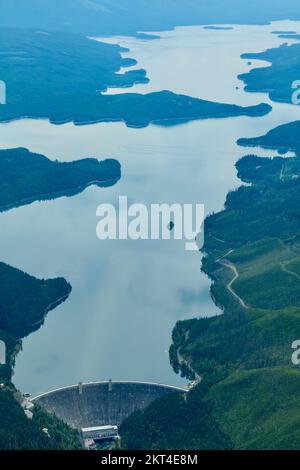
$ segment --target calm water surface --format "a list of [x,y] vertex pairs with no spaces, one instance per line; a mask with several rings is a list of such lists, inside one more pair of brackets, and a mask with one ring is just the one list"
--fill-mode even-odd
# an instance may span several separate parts
[[[116,186],[106,189],[90,188],[78,196],[37,203],[2,214],[0,218],[0,259],[41,278],[63,276],[72,284],[73,290],[69,300],[49,314],[43,327],[23,341],[23,350],[17,358],[14,381],[21,390],[34,393],[80,381],[100,380],[110,378],[122,380],[145,380],[175,384],[185,384],[183,380],[174,374],[169,364],[168,355],[172,329],[177,320],[220,313],[209,296],[210,282],[200,271],[201,255],[196,252],[186,252],[182,241],[99,241],[96,237],[96,207],[102,202],[117,203],[118,195],[128,195],[129,202],[154,203],[205,203],[206,214],[222,209],[227,191],[239,185],[233,164],[246,152],[234,143],[241,136],[260,135],[276,125],[300,118],[300,108],[289,105],[273,104],[272,114],[262,118],[241,118],[199,121],[168,128],[150,126],[145,129],[128,129],[123,123],[108,123],[79,127],[71,125],[55,126],[45,121],[24,120],[0,126],[0,148],[22,146],[51,158],[69,161],[89,156],[118,158],[122,165],[122,179]],[[142,93],[164,89],[221,102],[251,105],[268,100],[265,95],[245,94],[236,76],[261,63],[252,61],[252,67],[239,57],[241,53],[279,45],[283,41],[269,33],[275,29],[300,29],[300,23],[283,22],[261,27],[240,26],[228,31],[212,31],[198,27],[182,28],[160,34],[162,39],[148,42],[125,37],[105,39],[131,48],[128,55],[138,60],[138,67],[146,68],[151,82],[147,85],[136,85],[132,90]],[[108,90],[109,94],[125,90]]]

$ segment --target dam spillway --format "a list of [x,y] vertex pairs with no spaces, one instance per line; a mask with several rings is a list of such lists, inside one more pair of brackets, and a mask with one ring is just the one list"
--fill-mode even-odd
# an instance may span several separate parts
[[120,426],[123,421],[135,411],[143,409],[156,399],[170,393],[179,393],[184,394],[188,391],[182,388],[161,384],[142,382],[120,382],[104,381],[102,382],[83,383],[50,391],[32,398],[32,403],[40,406],[50,413],[55,415],[74,428],[79,429],[96,426],[113,425]]

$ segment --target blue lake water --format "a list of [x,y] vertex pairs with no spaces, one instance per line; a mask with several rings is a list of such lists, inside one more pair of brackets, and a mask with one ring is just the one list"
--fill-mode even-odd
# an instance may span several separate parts
[[[128,129],[123,123],[107,123],[78,127],[71,125],[54,126],[45,121],[24,120],[0,125],[0,148],[23,146],[50,158],[69,161],[89,156],[100,158],[115,157],[122,164],[122,179],[116,186],[104,189],[93,187],[74,197],[35,203],[0,215],[0,259],[41,278],[63,276],[72,284],[73,290],[69,300],[49,314],[42,328],[24,340],[23,351],[17,356],[14,382],[24,392],[37,393],[53,388],[78,382],[108,379],[123,380],[144,380],[178,385],[186,383],[172,372],[168,358],[168,349],[171,342],[171,332],[177,320],[220,314],[210,297],[210,280],[200,272],[201,256],[198,252],[186,252],[183,241],[99,241],[96,236],[96,208],[101,202],[117,204],[119,195],[126,195],[131,203],[203,203],[207,214],[222,209],[227,192],[239,186],[234,163],[248,151],[237,146],[235,142],[240,137],[259,135],[280,124],[300,118],[300,107],[284,104],[272,104],[273,112],[262,118],[243,118],[197,121],[178,126],[165,128],[152,125],[145,129]],[[280,22],[265,26],[240,26],[224,31],[207,30],[200,27],[179,28],[169,32],[160,33],[161,40],[146,41],[125,37],[104,39],[130,48],[130,53],[123,55],[138,59],[138,66],[146,69],[151,82],[146,85],[137,85],[129,91],[146,92],[165,89],[215,101],[248,105],[269,101],[266,95],[246,94],[236,76],[256,65],[266,66],[260,62],[241,60],[240,54],[277,46],[283,41],[270,33],[274,30],[300,30],[300,22]],[[114,89],[107,93],[127,92]]]

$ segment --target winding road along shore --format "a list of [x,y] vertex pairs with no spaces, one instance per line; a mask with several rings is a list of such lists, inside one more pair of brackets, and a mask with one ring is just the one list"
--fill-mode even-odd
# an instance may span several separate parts
[[217,261],[220,262],[218,263],[228,268],[233,272],[234,276],[230,282],[226,286],[230,293],[238,300],[240,304],[244,309],[248,309],[249,307],[243,300],[235,291],[232,286],[233,286],[233,284],[239,276],[239,274],[234,264],[225,259],[221,259]]

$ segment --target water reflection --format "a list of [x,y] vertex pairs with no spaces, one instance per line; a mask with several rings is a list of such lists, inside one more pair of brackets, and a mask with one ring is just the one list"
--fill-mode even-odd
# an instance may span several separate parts
[[[167,352],[172,328],[177,320],[198,316],[212,315],[218,312],[209,295],[210,282],[200,271],[201,254],[185,251],[183,241],[99,241],[96,237],[96,207],[102,202],[117,204],[119,195],[127,195],[130,202],[150,203],[205,203],[206,213],[222,209],[227,191],[238,186],[234,162],[248,151],[235,145],[237,138],[262,134],[274,126],[300,117],[299,108],[288,105],[274,104],[272,114],[259,118],[242,117],[233,119],[198,121],[175,127],[164,128],[152,125],[145,129],[128,129],[121,123],[108,123],[79,127],[71,125],[53,126],[45,121],[24,120],[0,126],[1,148],[22,146],[51,158],[69,161],[87,156],[100,158],[115,157],[122,164],[122,179],[115,187],[102,189],[93,187],[74,197],[33,204],[1,215],[0,246],[0,259],[39,277],[64,276],[73,285],[73,292],[67,302],[49,314],[43,327],[24,341],[24,350],[17,358],[15,384],[23,390],[34,393],[83,380],[119,379],[160,381],[174,384],[181,383],[181,379],[175,375],[169,365]],[[135,91],[147,91],[166,88],[204,98],[247,105],[269,100],[265,96],[245,94],[242,89],[236,91],[237,75],[250,68],[240,57],[241,53],[278,45],[282,41],[269,33],[275,29],[295,29],[295,24],[286,22],[262,27],[242,26],[229,31],[214,31],[201,28],[182,28],[162,34],[162,39],[148,42],[126,38],[113,38],[131,49],[130,56],[138,58],[138,67],[145,67],[152,81],[148,86],[136,85]]]

